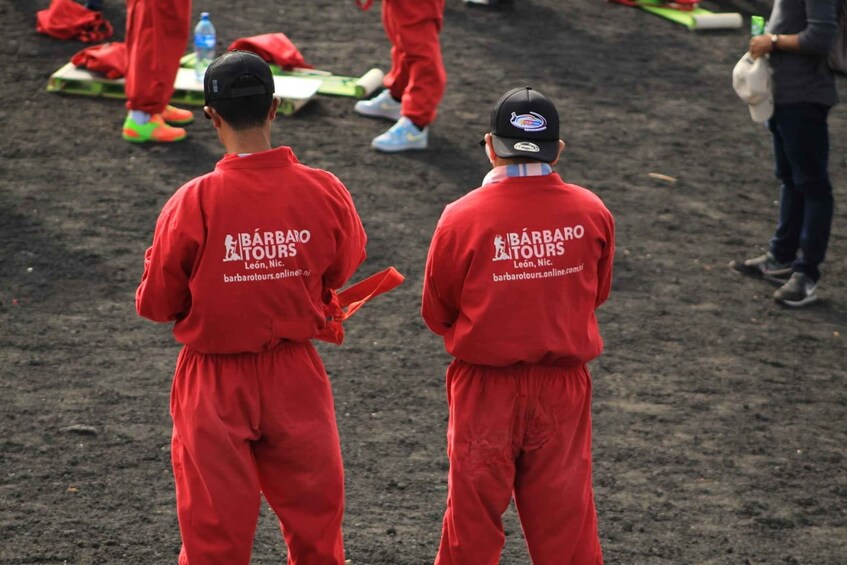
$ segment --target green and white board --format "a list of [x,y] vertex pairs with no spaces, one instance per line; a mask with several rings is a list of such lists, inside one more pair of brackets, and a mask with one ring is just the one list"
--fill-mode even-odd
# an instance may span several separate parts
[[[275,76],[316,79],[322,81],[317,93],[321,95],[348,97],[359,99],[367,98],[383,86],[384,72],[377,68],[372,68],[360,77],[355,77],[336,75],[328,71],[323,70],[300,68],[286,70],[274,64],[270,64],[272,72]],[[181,66],[193,69],[195,56],[192,52],[182,57]]]
[[715,13],[699,7],[687,10],[665,7],[663,0],[639,0],[636,4],[639,8],[684,26],[691,30],[737,29],[742,27],[743,19],[740,13]]
[[[124,79],[108,79],[101,75],[75,66],[71,63],[68,63],[51,75],[47,87],[47,91],[81,95],[126,99]],[[278,113],[285,115],[293,115],[314,97],[323,83],[321,79],[305,76],[274,76],[275,86],[275,96],[281,100]],[[175,79],[174,93],[171,99],[175,104],[204,105],[203,84],[196,79],[193,68],[180,68]]]

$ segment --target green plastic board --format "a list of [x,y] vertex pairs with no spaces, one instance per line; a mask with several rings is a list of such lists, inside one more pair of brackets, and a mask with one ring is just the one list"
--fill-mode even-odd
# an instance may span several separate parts
[[[52,74],[48,82],[47,90],[52,92],[122,99],[126,98],[123,79],[109,79],[85,69],[77,68],[70,62]],[[274,76],[276,95],[281,101],[278,113],[285,115],[292,115],[305,105],[317,92],[322,82],[316,78],[306,77]],[[190,105],[204,105],[203,84],[197,81],[193,70],[188,68],[179,68],[175,82],[175,87],[171,102]]]
[[641,0],[638,4],[641,9],[684,26],[691,30],[726,29],[736,29],[742,27],[743,19],[739,13],[715,13],[699,7],[689,10],[672,9],[662,5],[662,0]]

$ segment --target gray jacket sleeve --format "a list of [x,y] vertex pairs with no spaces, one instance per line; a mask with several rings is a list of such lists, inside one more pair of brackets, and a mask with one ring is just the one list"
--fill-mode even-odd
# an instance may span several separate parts
[[807,0],[805,3],[807,26],[799,35],[798,40],[801,49],[805,52],[820,54],[828,54],[835,42],[838,31],[838,15],[841,8],[840,4],[842,0]]

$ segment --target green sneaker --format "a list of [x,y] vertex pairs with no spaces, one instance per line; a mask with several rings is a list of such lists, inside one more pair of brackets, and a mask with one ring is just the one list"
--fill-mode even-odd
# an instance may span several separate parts
[[186,138],[186,129],[170,126],[166,124],[161,114],[154,114],[146,124],[141,125],[134,121],[130,115],[127,116],[123,125],[122,136],[124,140],[134,143],[154,142],[165,143],[177,142]]
[[185,109],[181,109],[168,104],[162,113],[163,120],[170,125],[180,126],[192,123],[194,120],[194,116],[192,111]]

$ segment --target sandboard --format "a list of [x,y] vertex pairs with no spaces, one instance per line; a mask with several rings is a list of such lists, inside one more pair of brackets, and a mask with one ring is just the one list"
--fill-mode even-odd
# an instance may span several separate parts
[[[367,98],[383,85],[384,72],[377,68],[372,68],[360,77],[355,77],[336,75],[328,71],[315,69],[297,68],[290,70],[285,70],[275,64],[270,64],[271,70],[275,76],[281,76],[299,78],[308,78],[320,80],[321,84],[317,92],[321,95],[348,97],[359,99]],[[193,68],[195,56],[192,52],[182,57],[181,62],[181,67]]]
[[[124,79],[108,79],[103,76],[75,66],[71,62],[67,64],[52,74],[48,82],[47,90],[51,92],[125,99]],[[323,82],[319,79],[310,77],[282,76],[275,76],[275,96],[282,101],[277,112],[284,115],[293,115],[314,97]],[[175,88],[171,101],[178,104],[204,105],[203,84],[196,79],[193,69],[180,68],[175,79]]]
[[738,13],[714,13],[706,9],[696,8],[689,10],[680,10],[671,8],[642,4],[638,6],[644,10],[684,26],[691,30],[724,29],[734,29],[741,28],[743,24],[743,17]]
[[715,13],[699,7],[697,1],[688,1],[675,8],[669,7],[667,0],[608,0],[612,2],[640,8],[648,12],[684,26],[691,30],[737,29],[743,26],[743,19],[740,13]]

